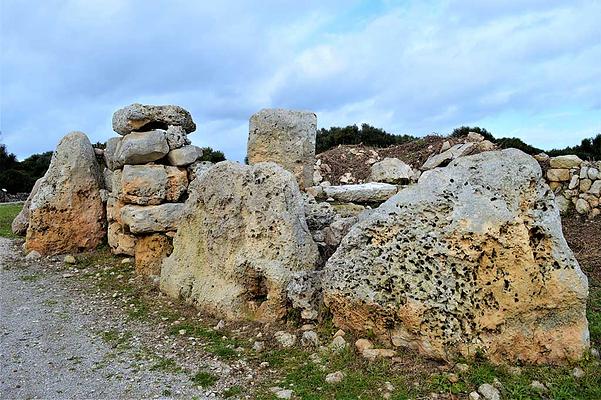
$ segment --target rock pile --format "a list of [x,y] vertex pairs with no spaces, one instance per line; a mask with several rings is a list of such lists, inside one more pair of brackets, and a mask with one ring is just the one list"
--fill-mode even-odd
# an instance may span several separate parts
[[135,256],[136,271],[149,275],[160,275],[160,266],[163,258],[172,252],[171,242],[181,217],[191,176],[195,174],[199,164],[195,162],[203,153],[198,147],[191,145],[187,135],[195,130],[196,126],[188,112],[179,106],[154,106],[133,104],[115,112],[113,119],[113,129],[122,136],[109,139],[104,152],[106,167],[104,171],[105,183],[109,193],[107,204],[108,242],[113,253]]
[[405,188],[353,227],[326,264],[322,283],[324,299],[338,326],[360,332],[373,332],[383,341],[390,340],[393,345],[413,348],[429,356],[446,359],[462,356],[472,356],[481,350],[489,359],[497,362],[519,360],[531,363],[550,363],[581,357],[589,345],[586,315],[587,282],[563,237],[553,194],[543,180],[540,167],[534,159],[518,150],[510,149],[499,152],[488,152],[455,160],[445,168],[438,168],[423,174],[417,185]]
[[565,213],[574,208],[577,213],[594,218],[601,214],[601,162],[592,162],[584,161],[574,155],[563,156],[553,157],[548,160],[550,168],[546,171],[546,177],[552,190],[554,191],[556,198],[556,202],[562,213]]

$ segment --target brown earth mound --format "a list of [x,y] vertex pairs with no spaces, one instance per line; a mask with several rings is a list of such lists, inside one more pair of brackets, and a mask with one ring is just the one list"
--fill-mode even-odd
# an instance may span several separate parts
[[322,164],[328,164],[330,171],[322,169],[322,174],[325,181],[329,181],[333,185],[341,185],[340,177],[346,173],[351,172],[356,181],[351,183],[362,183],[369,177],[371,164],[388,157],[397,158],[417,169],[426,161],[431,154],[439,152],[443,143],[448,140],[451,146],[464,141],[459,138],[430,135],[417,140],[384,148],[377,148],[361,144],[357,145],[340,145],[315,156]]

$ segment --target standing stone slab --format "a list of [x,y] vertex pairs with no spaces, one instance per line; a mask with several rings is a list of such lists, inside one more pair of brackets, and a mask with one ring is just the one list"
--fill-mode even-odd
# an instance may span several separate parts
[[586,316],[587,280],[563,237],[560,219],[553,194],[543,179],[540,165],[532,158],[515,148],[460,158],[447,166],[424,173],[417,184],[401,191],[353,227],[326,265],[323,280],[324,301],[329,307],[338,326],[362,333],[371,332],[395,345],[413,348],[428,356],[445,359],[472,356],[480,352],[494,362],[556,363],[579,359],[589,347],[589,334]]
[[198,177],[186,203],[186,211],[173,242],[174,250],[170,257],[165,260],[161,269],[161,290],[174,298],[181,298],[208,311],[235,319],[255,318],[262,320],[276,320],[285,316],[287,303],[285,294],[286,286],[294,272],[314,269],[318,256],[317,248],[312,239],[305,221],[303,202],[298,186],[292,174],[273,163],[262,163],[251,166],[226,161],[217,164]]
[[100,244],[106,233],[104,219],[105,214],[100,192],[102,185],[102,178],[93,148],[87,136],[80,132],[72,132],[62,139],[54,153],[48,170],[42,179],[29,207],[29,225],[26,235],[26,249],[37,251],[41,254],[56,254],[93,249]]
[[174,105],[168,105],[156,106],[136,103],[118,110],[114,113],[112,123],[114,131],[122,135],[127,135],[133,132],[148,131],[154,129],[160,129],[167,130],[169,126],[180,126],[188,133],[192,132],[197,128],[189,112],[181,107]]
[[315,161],[315,147],[317,120],[316,116],[313,112],[294,111],[279,109],[264,109],[250,117],[250,124],[248,144],[248,160],[250,164],[268,161],[275,162],[294,174],[301,189],[313,186],[313,169]]

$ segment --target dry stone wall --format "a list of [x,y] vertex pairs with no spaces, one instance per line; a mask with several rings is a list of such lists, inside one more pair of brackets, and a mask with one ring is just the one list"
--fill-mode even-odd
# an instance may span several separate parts
[[179,224],[187,194],[190,179],[198,167],[196,161],[203,153],[198,147],[191,145],[187,135],[195,130],[196,126],[188,112],[179,106],[154,106],[134,104],[117,111],[113,117],[113,129],[122,136],[109,139],[104,152],[106,168],[104,172],[106,186],[109,191],[107,203],[108,242],[113,253],[134,256],[137,272],[158,277],[162,260],[172,252],[172,239]]
[[574,209],[578,214],[593,218],[598,217],[601,213],[601,162],[585,161],[574,155],[569,155],[565,156],[560,156],[547,159],[539,157],[543,161],[549,163],[549,168],[546,173],[546,178],[550,187],[555,193],[556,201],[562,213],[567,213]]

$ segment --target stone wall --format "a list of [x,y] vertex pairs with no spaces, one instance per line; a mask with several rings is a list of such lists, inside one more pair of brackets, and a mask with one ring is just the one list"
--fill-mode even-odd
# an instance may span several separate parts
[[[556,202],[562,214],[575,210],[579,214],[594,218],[601,214],[601,161],[584,161],[573,155],[549,158],[548,161],[549,168],[546,172],[546,179],[550,187],[554,191],[556,198]],[[538,157],[540,161],[547,162],[544,158]]]
[[137,271],[143,275],[159,276],[161,261],[172,252],[172,240],[180,220],[189,185],[199,165],[196,161],[203,153],[198,147],[191,145],[187,135],[195,130],[195,125],[188,111],[176,106],[150,106],[134,104],[117,111],[113,117],[113,129],[122,136],[109,139],[104,152],[106,167],[104,171],[105,185],[109,192],[107,203],[108,242],[113,253],[134,256]]

